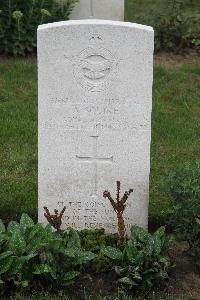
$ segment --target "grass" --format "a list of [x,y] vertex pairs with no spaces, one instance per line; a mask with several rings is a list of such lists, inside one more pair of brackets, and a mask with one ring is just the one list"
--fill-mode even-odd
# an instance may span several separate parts
[[161,193],[159,188],[161,184],[162,176],[171,170],[175,170],[185,162],[194,160],[199,157],[200,123],[200,107],[199,103],[200,95],[200,65],[185,65],[178,69],[156,66],[154,70],[153,102],[152,125],[151,163],[150,200],[150,218],[153,219],[163,220],[170,205],[171,200]]
[[0,179],[0,207],[1,217],[6,218],[17,218],[24,210],[33,216],[37,210],[37,94],[36,65],[35,61],[15,60],[1,60],[0,63],[0,164],[1,168]]
[[[174,0],[125,0],[125,20],[132,22],[136,22],[137,24],[138,15],[141,14],[148,16],[151,12],[152,14],[151,10],[154,12],[162,11],[166,9],[170,5],[172,5]],[[184,11],[187,13],[198,12],[200,8],[200,3],[199,1],[189,0],[185,0],[183,1],[184,5]],[[145,24],[148,25],[150,24]]]
[[[35,60],[13,59],[5,59],[0,61],[0,164],[1,168],[0,179],[0,217],[4,219],[18,219],[22,212],[27,212],[34,218],[37,214],[37,77],[36,73],[37,69]],[[200,122],[200,107],[199,103],[200,95],[200,65],[184,65],[179,68],[167,68],[163,66],[156,65],[154,71],[152,130],[151,163],[150,202],[150,220],[154,222],[156,221],[160,223],[164,222],[167,209],[170,207],[171,201],[167,196],[162,194],[159,189],[162,175],[170,170],[174,170],[182,164],[187,161],[193,160],[199,156]]]

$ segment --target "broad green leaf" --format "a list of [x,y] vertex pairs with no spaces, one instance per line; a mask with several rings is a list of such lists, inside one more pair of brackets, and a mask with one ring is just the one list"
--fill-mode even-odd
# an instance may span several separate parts
[[167,272],[164,270],[160,270],[159,273],[160,278],[163,279],[167,279],[169,277]]
[[0,234],[0,244],[4,243],[6,240],[6,242],[10,240],[10,234],[6,231],[1,233]]
[[89,251],[77,251],[77,253],[75,257],[75,262],[77,259],[77,264],[84,264],[94,259],[96,256],[95,254]]
[[45,249],[45,251],[43,251],[39,254],[39,258],[41,262],[45,264],[45,263],[50,264],[52,264],[53,263],[55,259],[53,254],[49,251]]
[[118,282],[119,282],[126,285],[131,286],[135,286],[138,284],[136,283],[129,277],[124,277],[118,280]]
[[196,223],[200,225],[200,219],[198,218],[194,219],[196,220]]
[[21,281],[21,285],[24,289],[25,288],[29,285],[29,282],[26,280],[22,280],[24,281]]
[[114,260],[120,260],[122,257],[122,253],[119,249],[109,246],[105,247],[104,248],[103,246],[102,251],[104,254],[105,255],[110,258]]
[[146,270],[142,273],[145,275],[151,273],[155,272],[153,271],[155,270],[151,268]]
[[123,274],[126,274],[129,270],[129,266],[123,267],[115,266],[115,271],[119,276]]
[[42,238],[46,240],[44,241],[48,241],[53,239],[53,233],[52,228],[50,224],[47,224],[44,228],[42,236],[44,237]]
[[20,286],[24,288],[26,288],[29,284],[29,282],[25,280],[21,281],[14,281],[14,282],[16,286]]
[[46,231],[46,227],[43,227],[41,223],[40,225],[39,223],[30,228],[31,229],[27,236],[27,247],[26,249],[27,253],[32,252],[44,246],[49,245],[49,241],[51,240],[52,236],[52,232],[49,231],[49,228],[47,228],[47,232],[44,231]]
[[81,272],[75,271],[69,271],[71,272],[67,272],[64,276],[63,280],[66,281],[70,281],[70,282],[77,277],[80,273]]
[[77,253],[77,249],[64,249],[63,248],[62,253],[71,258],[75,258]]
[[33,248],[32,251],[33,252],[37,251],[38,250],[42,249],[46,247],[48,247],[49,243],[48,245],[48,242],[39,242],[38,244],[36,243]]
[[4,259],[0,261],[0,274],[3,274],[7,272],[10,268],[13,262],[13,257],[9,256],[10,257],[7,257]]
[[28,240],[32,241],[32,239],[39,235],[41,238],[41,234],[42,235],[44,230],[43,226],[39,223],[35,224],[29,234],[28,239]]
[[140,227],[135,225],[136,226],[131,227],[131,234],[132,238],[136,240],[136,241],[143,242],[147,242],[148,240],[151,236],[147,231]]
[[154,253],[155,255],[159,255],[160,254],[162,249],[162,245],[161,241],[159,237],[155,237],[153,238],[154,242]]
[[[36,234],[32,239],[28,238],[26,250],[27,253],[31,252],[35,252],[37,249],[41,248],[42,241],[44,241],[42,234]],[[49,243],[42,243],[46,245]]]
[[177,15],[177,20],[180,22],[184,21],[183,20],[181,15]]
[[10,269],[9,270],[9,274],[12,275],[16,274],[21,272],[24,264],[26,261],[26,257],[24,256],[20,257],[14,257],[13,259],[13,263]]
[[7,257],[11,256],[13,253],[12,251],[7,251],[0,254],[0,261],[6,258]]
[[12,251],[15,255],[19,256],[17,255],[22,255],[25,251],[26,247],[26,243],[20,230],[18,229],[14,231],[9,242],[9,247],[10,251]]
[[158,228],[154,234],[154,236],[156,236],[160,238],[164,236],[165,232],[165,226],[160,226],[162,227]]
[[62,249],[62,253],[73,260],[74,265],[83,264],[88,262],[94,259],[96,256],[95,254],[89,251],[82,251],[76,248],[72,249]]
[[162,248],[162,244],[160,239],[158,238],[160,237],[154,236],[150,238],[147,244],[147,248],[149,253],[147,254],[151,255],[153,254],[157,256],[158,255],[160,254]]
[[11,221],[8,225],[7,230],[12,233],[16,230],[20,228],[20,227],[19,223],[15,221]]
[[50,273],[52,272],[52,268],[47,264],[39,264],[35,266],[35,270],[34,270],[33,274],[39,274],[37,275],[45,273]]
[[26,251],[29,252],[30,252],[37,248],[38,244],[39,244],[44,240],[43,238],[44,234],[43,233],[45,229],[42,225],[38,223],[32,227],[27,235],[26,242],[27,240],[27,247]]
[[81,247],[81,243],[79,235],[77,231],[73,229],[70,228],[69,234],[70,238],[67,244],[67,248],[79,248]]
[[48,243],[48,248],[52,250],[54,252],[60,252],[61,247],[63,246],[62,239],[61,237],[54,236],[54,239],[50,240]]
[[20,220],[20,230],[21,228],[22,232],[25,232],[27,228],[30,228],[34,226],[34,223],[32,219],[25,213],[23,213]]
[[128,258],[131,263],[134,263],[138,254],[138,251],[134,244],[130,239],[126,244],[125,247],[125,252]]
[[34,253],[31,253],[26,256],[26,260],[28,261],[32,259],[33,258],[39,254],[36,252],[32,252]]
[[163,264],[165,268],[168,268],[171,264],[170,258],[165,256],[164,256],[160,258],[159,261],[159,262]]
[[0,218],[0,233],[3,232],[5,232],[5,226]]

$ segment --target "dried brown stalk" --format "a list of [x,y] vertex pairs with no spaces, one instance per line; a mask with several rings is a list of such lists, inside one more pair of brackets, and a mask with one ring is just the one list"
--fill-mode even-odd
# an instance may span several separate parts
[[118,246],[120,246],[123,244],[125,237],[125,233],[126,229],[123,216],[123,213],[126,207],[126,204],[125,204],[129,196],[133,191],[133,189],[129,189],[129,191],[126,191],[120,200],[120,181],[118,181],[116,182],[117,186],[117,188],[116,203],[114,200],[111,195],[109,191],[104,191],[103,196],[104,198],[108,198],[117,215],[118,225]]
[[64,213],[66,209],[65,205],[59,215],[57,208],[56,210],[55,208],[54,211],[55,214],[50,214],[49,209],[47,207],[43,207],[45,211],[44,215],[51,226],[55,228],[58,232],[61,228],[62,222],[62,218]]

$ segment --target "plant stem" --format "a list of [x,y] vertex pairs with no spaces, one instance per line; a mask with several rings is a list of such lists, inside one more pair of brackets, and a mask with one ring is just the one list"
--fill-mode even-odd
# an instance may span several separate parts
[[123,216],[123,212],[119,212],[117,213],[118,225],[118,237],[119,235],[118,242],[118,246],[121,246],[123,244],[125,237],[125,230],[126,232],[125,225]]

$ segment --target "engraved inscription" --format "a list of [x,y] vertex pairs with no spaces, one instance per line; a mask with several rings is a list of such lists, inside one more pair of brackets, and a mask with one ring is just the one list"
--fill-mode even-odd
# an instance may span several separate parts
[[106,88],[107,83],[108,85],[108,80],[110,76],[114,69],[114,64],[115,60],[113,56],[110,51],[102,47],[90,47],[83,50],[77,57],[74,72],[75,77],[78,83],[84,88],[92,92],[98,92]]
[[[116,217],[111,208],[107,208],[104,202],[98,202],[97,203],[95,199],[94,200],[85,202],[84,204],[78,201],[72,201],[68,202],[69,207],[71,212],[68,216],[66,213],[63,217],[63,221],[66,227],[80,228],[84,227],[85,228],[103,228],[106,223],[106,228],[110,230],[116,230],[117,223],[116,222]],[[132,224],[132,219],[124,215],[124,219],[126,224],[126,229],[130,229],[133,223]],[[103,213],[102,214],[100,220],[98,215],[99,209],[101,209]],[[58,202],[58,205],[62,203]]]
[[96,197],[97,195],[97,190],[98,172],[98,163],[112,163],[113,161],[113,156],[108,158],[102,157],[98,157],[98,136],[91,136],[93,139],[93,156],[80,156],[76,155],[76,159],[82,162],[92,162],[94,167],[94,179],[93,190],[91,196],[92,197]]

